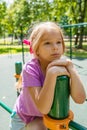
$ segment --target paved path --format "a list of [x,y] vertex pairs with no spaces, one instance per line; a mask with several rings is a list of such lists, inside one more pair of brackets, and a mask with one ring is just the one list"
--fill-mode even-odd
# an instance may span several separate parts
[[[75,121],[82,124],[87,127],[87,101],[83,104],[78,105],[80,104],[75,104],[71,99],[71,104],[70,105],[72,110],[73,110],[75,118],[74,116],[74,119]],[[72,59],[72,60],[76,67],[80,75],[80,76],[85,88],[86,94],[87,96],[87,59]]]
[[[0,101],[2,101],[10,107],[12,108],[15,101],[17,97],[16,96],[16,90],[14,86],[15,82],[14,74],[15,72],[15,62],[19,61],[22,62],[22,55],[20,54],[12,55],[14,54],[9,54],[7,55],[0,55]],[[74,121],[75,121],[84,125],[85,126],[87,126],[87,102],[83,103],[85,104],[79,105],[75,104],[72,100],[71,98],[70,103],[70,107],[74,113]],[[86,93],[87,91],[87,59],[72,59],[72,60],[76,67],[80,75],[85,87]],[[9,130],[9,122],[10,114],[1,107],[0,108],[0,130]],[[25,62],[29,59],[30,59],[29,53],[28,55],[26,52],[25,57]]]

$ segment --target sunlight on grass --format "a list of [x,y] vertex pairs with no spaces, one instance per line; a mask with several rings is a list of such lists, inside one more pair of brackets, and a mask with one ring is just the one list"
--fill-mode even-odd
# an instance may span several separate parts
[[[0,45],[0,54],[8,54],[9,52],[14,54],[17,53],[22,52],[22,45],[18,45],[18,41],[14,41],[16,42],[14,44],[16,45],[8,44],[4,45]],[[72,43],[72,57],[78,57],[83,58],[87,58],[87,43],[85,43],[87,42],[83,43],[83,49],[76,49],[74,45],[74,43]],[[69,42],[65,42],[66,50],[65,54],[66,56],[70,56],[71,55],[70,48],[70,43]],[[28,46],[24,45],[23,44],[24,50],[24,52],[29,52],[29,50]],[[0,41],[1,44],[2,40],[2,38]]]
[[70,52],[70,43],[68,42],[69,43],[65,43],[66,47],[66,50],[65,55],[69,56],[72,55],[72,57],[78,57],[83,58],[87,58],[87,43],[85,43],[87,42],[83,43],[83,49],[79,49],[75,48],[74,43],[72,43],[72,52]]
[[[0,46],[0,54],[8,54],[10,52],[15,54],[16,53],[22,52],[22,46],[21,45],[19,46]],[[29,48],[26,46],[24,46],[24,51],[27,52],[29,51]]]

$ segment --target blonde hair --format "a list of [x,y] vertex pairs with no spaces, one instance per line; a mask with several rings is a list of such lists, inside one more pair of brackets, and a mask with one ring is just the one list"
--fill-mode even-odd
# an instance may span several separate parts
[[[33,30],[31,34],[29,39],[31,43],[32,48],[34,52],[34,55],[37,56],[37,52],[40,42],[40,41],[45,33],[45,31],[51,29],[56,31],[56,30],[60,32],[62,40],[63,49],[63,53],[65,50],[65,46],[63,38],[63,34],[62,30],[56,23],[52,22],[44,22],[40,23],[33,27]],[[21,85],[22,81],[22,78],[20,74],[20,77],[18,81],[15,86],[16,86],[18,92],[19,90],[19,93],[22,87],[22,83]]]
[[65,46],[63,38],[63,34],[62,30],[56,23],[52,22],[44,22],[40,23],[33,27],[33,30],[30,36],[29,40],[30,40],[32,44],[31,45],[35,55],[37,54],[37,52],[40,42],[41,39],[45,33],[46,30],[51,29],[56,30],[54,31],[59,31],[61,35],[63,47],[63,53],[65,50]]

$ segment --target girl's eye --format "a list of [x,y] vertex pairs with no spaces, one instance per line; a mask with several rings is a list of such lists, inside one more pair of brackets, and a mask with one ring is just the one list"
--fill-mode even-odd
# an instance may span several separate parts
[[47,42],[43,44],[48,45],[51,44],[49,43],[51,42]]
[[58,41],[57,44],[62,44],[62,42],[60,41]]

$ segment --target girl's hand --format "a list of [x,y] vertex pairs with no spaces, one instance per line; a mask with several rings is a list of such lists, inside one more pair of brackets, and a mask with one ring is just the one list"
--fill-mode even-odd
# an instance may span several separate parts
[[66,66],[69,72],[71,72],[71,70],[75,69],[73,64],[71,60],[69,59],[67,59],[67,65]]
[[53,76],[57,77],[58,76],[65,75],[70,76],[69,72],[67,71],[66,67],[62,66],[52,66],[48,68],[47,69],[47,73],[51,74]]
[[74,70],[74,66],[71,60],[69,59],[57,59],[59,60],[55,60],[50,63],[47,68],[47,69],[53,66],[59,66],[66,67],[67,71],[70,73],[73,68]]

